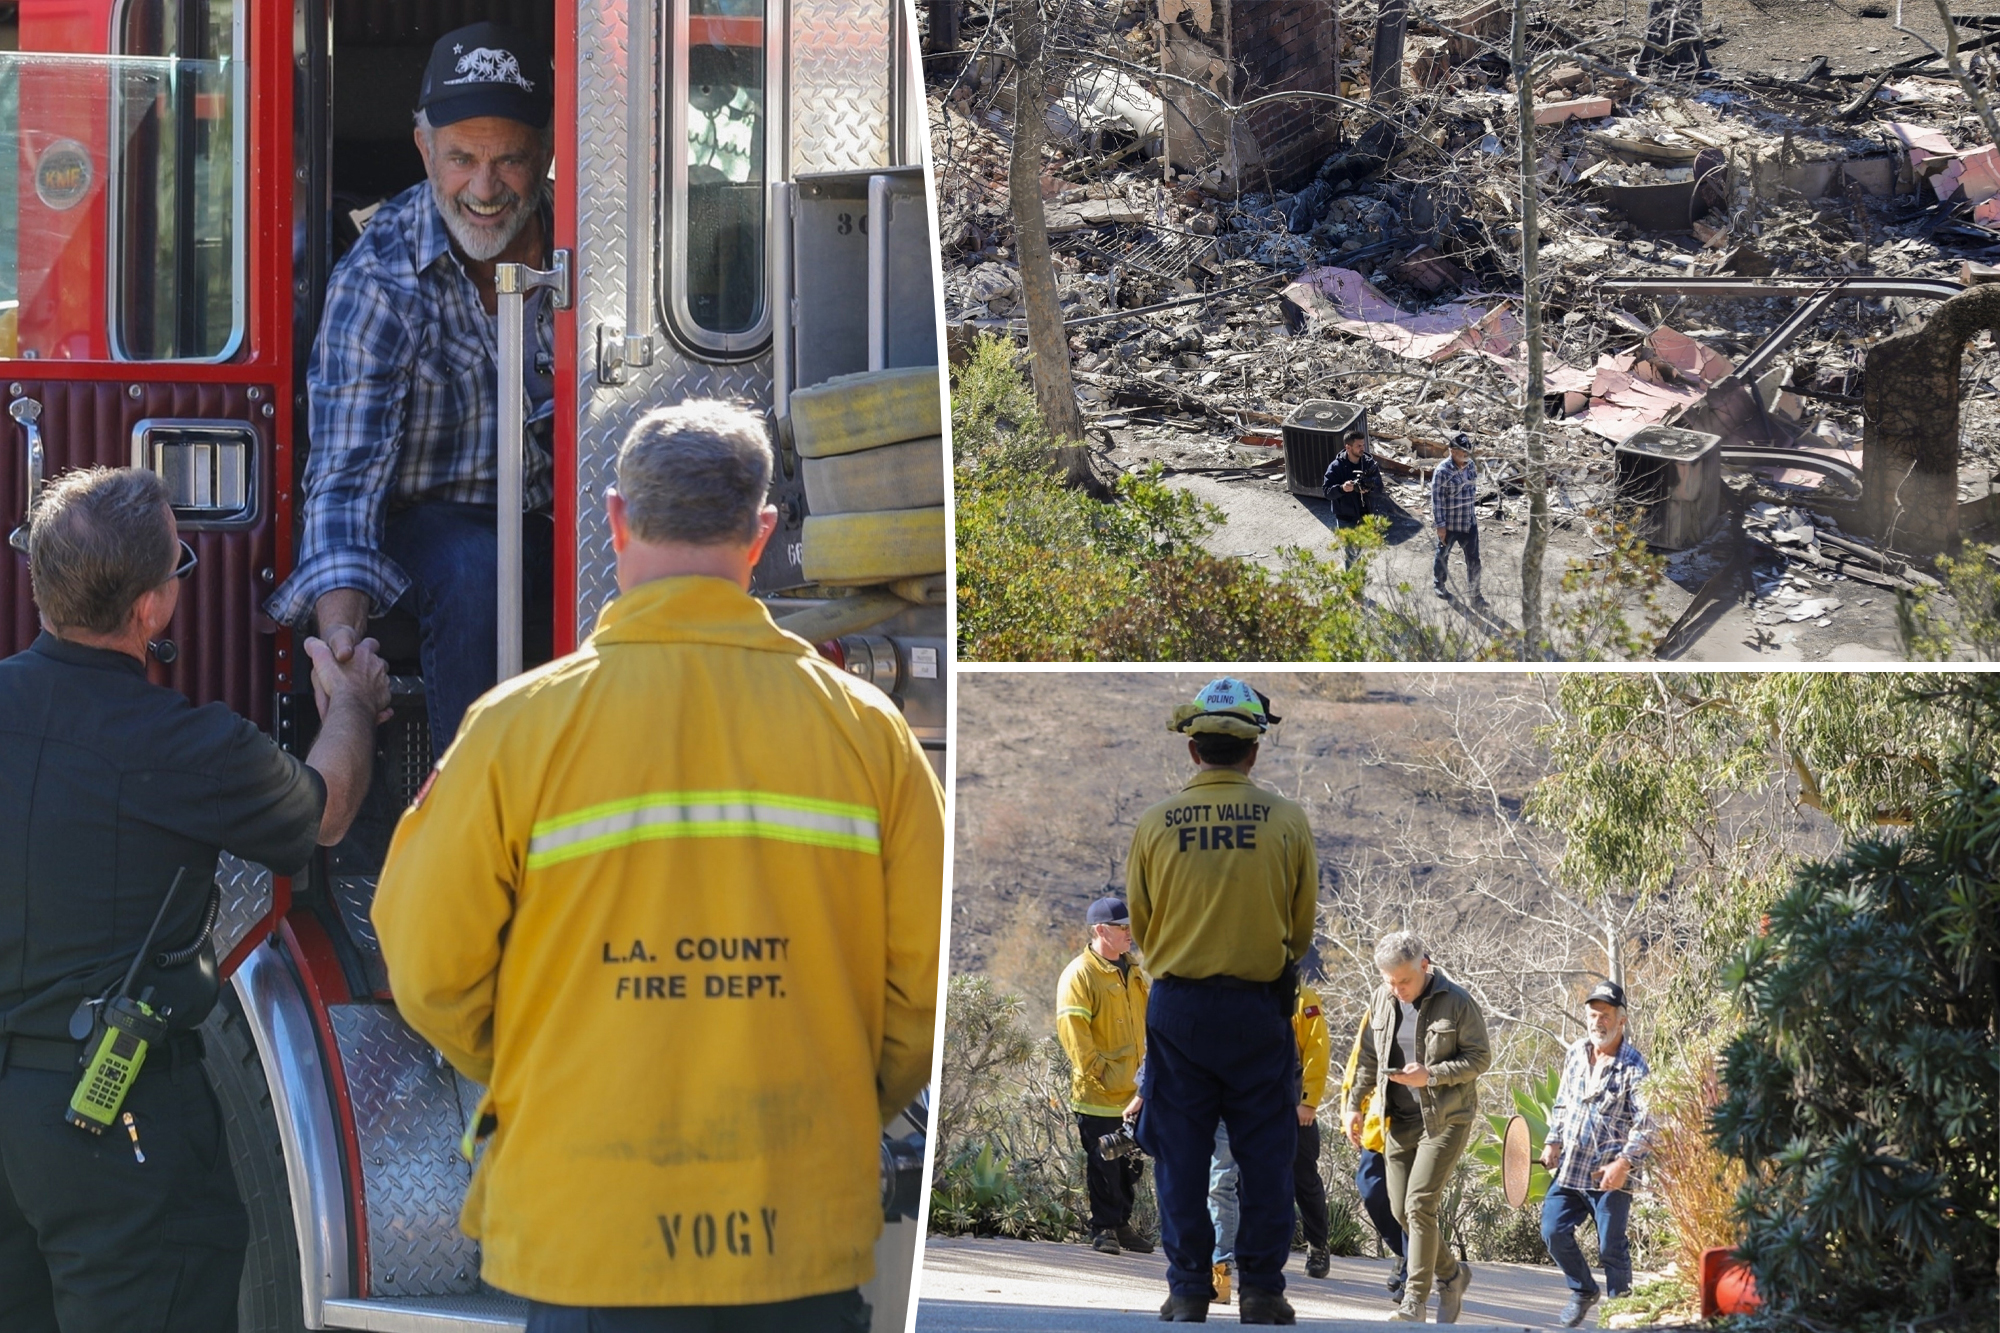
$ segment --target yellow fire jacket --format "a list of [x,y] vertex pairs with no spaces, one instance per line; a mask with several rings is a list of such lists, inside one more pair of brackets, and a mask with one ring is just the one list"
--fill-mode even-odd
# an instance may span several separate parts
[[[1385,1151],[1383,1120],[1379,1105],[1374,1099],[1374,1087],[1363,1086],[1359,1100],[1359,1107],[1364,1113],[1362,1132],[1362,1148],[1379,1153]],[[1369,1028],[1368,1019],[1365,1014],[1360,1025],[1348,1060],[1341,1090],[1340,1104],[1344,1109],[1348,1104],[1356,1080],[1362,1045]]]
[[720,578],[674,578],[645,583],[612,602],[580,651],[495,688],[472,708],[436,776],[399,825],[372,909],[399,1009],[465,1075],[489,1086],[482,1109],[497,1117],[460,1214],[464,1232],[483,1241],[484,1277],[496,1287],[540,1301],[581,1306],[767,1303],[849,1288],[869,1278],[880,1227],[879,1131],[929,1078],[937,991],[943,860],[942,790],[894,704],[777,628],[759,603]]
[[1330,1037],[1319,994],[1301,980],[1292,1021],[1302,1064],[1302,1083],[1301,1104],[1317,1107],[1323,1098],[1330,1067]]
[[1118,1117],[1136,1093],[1138,1069],[1144,1054],[1146,1006],[1150,982],[1135,962],[1127,974],[1087,947],[1065,970],[1058,985],[1056,1035],[1072,1066],[1072,1110],[1087,1115]]
[[1271,982],[1311,947],[1318,885],[1317,863],[1312,834],[1302,807],[1232,769],[1197,770],[1179,794],[1153,806],[1138,818],[1128,859],[1126,892],[1132,930],[1152,976],[1190,979],[1226,975],[1253,982]]

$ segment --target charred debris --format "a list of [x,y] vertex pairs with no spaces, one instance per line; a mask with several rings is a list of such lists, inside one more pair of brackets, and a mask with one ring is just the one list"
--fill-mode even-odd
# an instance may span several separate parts
[[[1539,172],[1535,295],[1540,297],[1549,508],[1558,529],[1660,497],[1636,492],[1620,448],[1634,435],[1713,445],[1714,518],[1702,540],[1788,561],[1806,593],[1848,579],[1898,592],[1934,585],[1923,562],[1966,537],[1989,539],[2000,473],[2000,266],[2000,159],[1989,131],[2000,18],[1958,16],[1949,30],[1931,0],[1877,12],[1895,45],[1803,60],[1764,10],[1703,16],[1698,0],[1531,0],[1526,22]],[[1520,517],[1526,377],[1519,116],[1507,0],[1447,11],[1404,0],[1044,0],[1039,9],[1047,135],[1039,185],[1076,397],[1098,472],[1147,466],[1286,490],[1285,428],[1305,402],[1359,403],[1399,505],[1422,515],[1421,486],[1451,431],[1471,430],[1492,446],[1484,513]],[[1024,334],[1024,283],[1007,177],[1016,103],[1009,7],[980,0],[933,0],[922,11],[948,317],[954,339]],[[1822,609],[1803,595],[1767,608],[1777,621]]]

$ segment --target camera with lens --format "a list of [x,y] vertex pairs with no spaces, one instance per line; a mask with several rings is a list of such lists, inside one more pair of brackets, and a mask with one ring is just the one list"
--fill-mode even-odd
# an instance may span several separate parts
[[1139,1154],[1142,1150],[1134,1137],[1129,1121],[1117,1129],[1100,1137],[1100,1154],[1108,1162]]

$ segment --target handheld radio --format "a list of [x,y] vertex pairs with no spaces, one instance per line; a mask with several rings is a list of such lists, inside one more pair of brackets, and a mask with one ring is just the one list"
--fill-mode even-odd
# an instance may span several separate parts
[[129,993],[142,963],[149,954],[186,871],[180,867],[143,943],[114,997],[104,1007],[102,1035],[87,1062],[80,1081],[70,1101],[65,1118],[69,1124],[98,1135],[114,1123],[143,1065],[149,1046],[167,1035],[166,1019],[147,1003],[151,989],[135,1000]]

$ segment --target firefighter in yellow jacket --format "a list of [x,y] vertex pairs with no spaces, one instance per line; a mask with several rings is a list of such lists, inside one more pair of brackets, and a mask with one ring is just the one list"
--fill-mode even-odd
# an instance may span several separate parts
[[1132,943],[1126,902],[1116,896],[1094,900],[1086,910],[1089,944],[1065,969],[1058,986],[1056,1035],[1072,1065],[1072,1106],[1086,1158],[1086,1181],[1090,1210],[1089,1225],[1093,1248],[1109,1254],[1154,1252],[1154,1243],[1129,1224],[1144,1161],[1136,1151],[1106,1158],[1101,1140],[1125,1127],[1127,1113],[1136,1116],[1137,1078],[1143,1058],[1148,980],[1130,953]]
[[[1351,1143],[1360,1151],[1354,1180],[1365,1210],[1383,1243],[1395,1257],[1395,1264],[1386,1286],[1392,1298],[1400,1302],[1406,1281],[1406,1238],[1402,1226],[1398,1223],[1389,1197],[1384,1154],[1385,1144],[1382,1113],[1371,1088],[1363,1087],[1358,1101],[1365,1118],[1348,1133]],[[1340,1104],[1346,1107],[1355,1084],[1362,1046],[1370,1024],[1365,1012],[1356,1032],[1341,1087]]]
[[[1306,1272],[1309,1277],[1325,1278],[1331,1266],[1328,1245],[1328,1206],[1324,1182],[1318,1173],[1321,1139],[1317,1115],[1326,1085],[1330,1062],[1330,1038],[1318,991],[1301,979],[1291,1021],[1301,1062],[1301,1095],[1296,1111],[1299,1128],[1293,1167],[1294,1197],[1308,1250]],[[1311,970],[1316,952],[1301,964],[1301,972]]]
[[[620,592],[578,652],[499,686],[479,701],[396,834],[372,909],[399,1009],[466,1076],[488,1086],[476,1120],[487,1136],[460,1218],[482,1245],[485,1280],[531,1301],[530,1333],[594,1328],[604,1307],[719,1307],[729,1329],[803,1331],[866,1328],[862,1296],[880,1226],[879,1131],[925,1084],[931,1066],[940,930],[943,828],[941,788],[894,704],[777,628],[746,588],[777,515],[765,502],[773,456],[760,418],[722,403],[689,403],[648,415],[623,444],[607,505]],[[709,1328],[666,1310],[619,1328]]]

